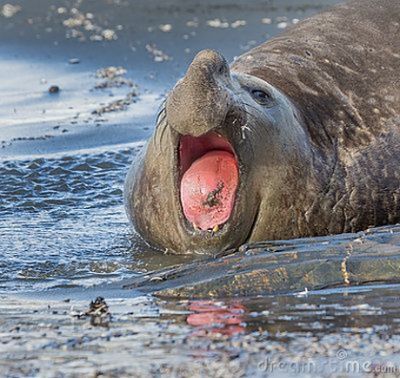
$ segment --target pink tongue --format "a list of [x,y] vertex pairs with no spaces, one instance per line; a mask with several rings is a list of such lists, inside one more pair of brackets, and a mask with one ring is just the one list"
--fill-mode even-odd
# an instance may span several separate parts
[[196,160],[184,174],[181,181],[181,200],[185,216],[189,221],[197,227],[203,230],[211,229],[226,222],[229,218],[233,208],[238,182],[238,167],[235,157],[229,152],[219,150],[209,152]]

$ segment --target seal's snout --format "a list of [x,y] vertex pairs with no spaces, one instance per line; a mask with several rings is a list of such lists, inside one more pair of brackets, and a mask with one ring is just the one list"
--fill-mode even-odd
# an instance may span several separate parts
[[212,50],[204,50],[197,54],[189,68],[185,76],[175,87],[167,98],[166,109],[168,123],[174,130],[183,135],[189,135],[197,137],[221,126],[225,119],[232,102],[227,86],[230,79],[229,67],[224,57],[218,53]]
[[223,56],[219,53],[213,50],[203,50],[197,54],[189,68],[186,76],[194,79],[198,76],[202,76],[204,79],[209,80],[219,75],[229,75],[229,67],[227,62]]

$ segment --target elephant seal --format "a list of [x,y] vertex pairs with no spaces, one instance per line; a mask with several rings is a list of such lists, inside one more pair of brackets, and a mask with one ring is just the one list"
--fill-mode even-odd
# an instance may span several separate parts
[[283,239],[360,231],[368,227],[398,222],[400,218],[400,20],[400,3],[396,0],[357,0],[333,8],[299,23],[279,36],[253,49],[236,59],[230,67],[220,54],[210,50],[202,51],[195,57],[186,74],[170,92],[158,117],[155,132],[128,173],[125,186],[125,202],[128,215],[138,233],[152,245],[177,253],[214,253],[236,247],[244,243],[269,239]]

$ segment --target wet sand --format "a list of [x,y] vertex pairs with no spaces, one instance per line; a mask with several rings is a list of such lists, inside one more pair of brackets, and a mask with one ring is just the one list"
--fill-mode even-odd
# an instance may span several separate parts
[[43,377],[66,376],[130,376],[145,377],[160,376],[193,377],[208,376],[218,377],[247,376],[398,376],[400,368],[400,341],[398,336],[400,328],[398,286],[365,287],[361,290],[324,291],[303,296],[285,296],[223,301],[162,301],[149,296],[132,299],[107,299],[107,305],[111,315],[102,326],[92,326],[90,317],[82,315],[90,308],[87,301],[72,300],[42,301],[1,297],[1,315],[0,369],[5,376],[39,376]]

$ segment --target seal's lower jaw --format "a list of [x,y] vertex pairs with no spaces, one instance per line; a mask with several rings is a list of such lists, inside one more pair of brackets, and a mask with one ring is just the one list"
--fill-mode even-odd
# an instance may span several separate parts
[[214,132],[210,132],[199,137],[195,137],[188,135],[181,135],[179,141],[179,177],[180,199],[184,216],[195,229],[206,230],[215,230],[228,221],[234,209],[236,194],[239,184],[239,171],[237,158],[231,144],[226,138]]

